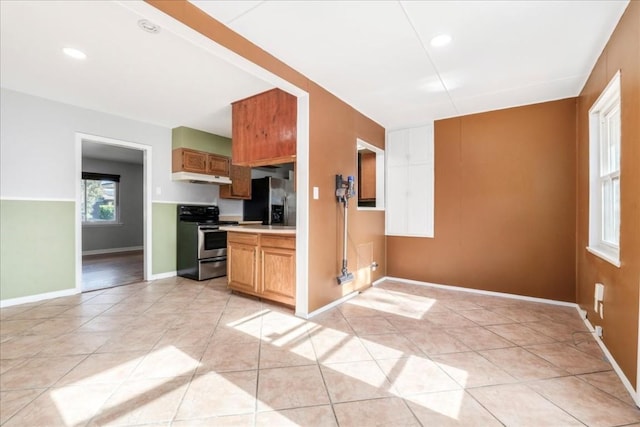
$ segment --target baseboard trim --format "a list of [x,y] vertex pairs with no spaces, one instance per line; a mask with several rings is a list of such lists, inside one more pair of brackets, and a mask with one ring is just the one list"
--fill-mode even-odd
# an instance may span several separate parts
[[455,291],[465,292],[491,296],[495,296],[526,301],[530,302],[534,302],[571,307],[578,307],[577,303],[540,298],[500,292],[474,289],[456,286],[436,284],[394,277],[389,277],[387,276],[375,282],[376,285],[387,280],[411,284]]
[[169,278],[177,276],[177,271],[172,271],[170,272],[161,273],[157,274],[153,274],[148,280],[156,280]]
[[360,293],[358,291],[354,291],[324,306],[319,308],[308,314],[296,313],[296,316],[307,319],[310,319],[337,306],[354,297]]
[[370,285],[372,286],[376,286],[384,282],[388,278],[385,276],[375,281]]
[[75,288],[58,291],[50,292],[28,296],[9,299],[4,300],[0,300],[0,308],[10,307],[10,306],[41,301],[56,298],[74,295],[81,292]]
[[[629,393],[634,402],[635,402],[636,406],[640,407],[640,398],[634,389],[631,383],[624,374],[622,370],[613,357],[600,337],[595,333],[595,329],[592,325],[587,318],[582,318],[585,324],[594,337],[599,346],[611,364],[614,370]],[[580,308],[578,306],[578,312],[582,315]]]
[[595,330],[589,321],[585,316],[585,311],[581,309],[579,305],[575,303],[512,294],[490,291],[472,289],[455,286],[435,284],[425,282],[386,276],[374,282],[374,286],[382,283],[387,280],[417,285],[464,292],[515,299],[561,306],[574,307],[583,320],[585,324],[592,334],[618,376],[629,393],[636,406],[640,407],[640,394],[635,391],[631,383],[624,374],[622,370],[613,357],[602,340],[595,334]]
[[83,251],[81,256],[90,255],[95,255],[115,253],[124,252],[139,251],[145,248],[142,246],[134,246],[130,247],[112,248],[93,250]]

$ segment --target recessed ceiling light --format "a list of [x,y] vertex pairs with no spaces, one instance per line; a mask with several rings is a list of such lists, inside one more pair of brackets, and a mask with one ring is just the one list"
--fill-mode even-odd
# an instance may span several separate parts
[[145,31],[154,34],[158,33],[160,31],[160,27],[153,23],[145,19],[142,19],[138,21],[138,26]]
[[62,49],[64,54],[75,59],[81,60],[86,59],[87,55],[83,52],[78,49],[69,47],[66,47]]
[[452,39],[451,35],[445,34],[440,34],[440,35],[433,37],[430,41],[430,45],[434,47],[441,47],[446,45],[450,43]]

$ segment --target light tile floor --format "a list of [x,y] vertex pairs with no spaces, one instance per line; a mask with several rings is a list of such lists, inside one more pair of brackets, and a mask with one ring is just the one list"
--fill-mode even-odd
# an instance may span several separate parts
[[0,422],[3,426],[68,426],[127,425],[176,426],[401,426],[405,425],[538,426],[581,425],[606,426],[640,425],[640,413],[573,308],[397,283],[388,281],[309,321],[294,317],[289,309],[228,293],[224,278],[201,282],[173,278],[1,309]]

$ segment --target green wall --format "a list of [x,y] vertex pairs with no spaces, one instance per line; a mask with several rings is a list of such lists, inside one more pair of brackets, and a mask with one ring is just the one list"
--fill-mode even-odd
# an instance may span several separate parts
[[172,128],[172,149],[181,148],[188,148],[231,157],[231,139],[221,136],[185,127]]
[[152,203],[152,253],[153,257],[152,262],[152,274],[159,274],[169,272],[175,272],[177,267],[176,262],[176,235],[177,205],[172,203]]
[[75,201],[32,201],[0,200],[0,300],[10,299],[75,288]]
[[[71,201],[36,201],[0,200],[0,299],[4,300],[29,296],[75,288],[75,203]],[[176,213],[177,205],[172,203],[153,203],[152,246],[152,274],[159,274],[176,271]]]

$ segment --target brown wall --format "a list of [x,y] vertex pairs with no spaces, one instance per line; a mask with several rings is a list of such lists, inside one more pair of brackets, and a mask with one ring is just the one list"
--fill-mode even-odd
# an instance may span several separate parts
[[335,174],[357,175],[356,150],[356,137],[360,138],[380,148],[384,148],[385,131],[380,125],[367,118],[310,80],[209,16],[187,1],[147,0],[150,4],[223,46],[296,85],[309,93],[310,109],[310,136],[309,193],[312,187],[319,187],[320,198],[309,202],[309,312],[341,297],[354,289],[364,287],[386,274],[385,256],[384,213],[357,211],[355,201],[351,202],[349,216],[349,271],[355,271],[358,265],[358,258],[372,258],[381,266],[373,274],[341,288],[336,281],[342,257],[342,212],[335,200]]
[[[640,279],[640,2],[632,0],[597,62],[578,99],[578,189],[577,246],[576,250],[577,264],[577,296],[579,305],[588,311],[588,317],[592,324],[603,326],[603,340],[628,379],[635,385],[637,375],[638,315]],[[621,69],[621,110],[622,114],[621,145],[621,203],[620,246],[621,268],[616,267],[589,253],[585,249],[588,243],[589,183],[589,156],[588,111],[617,71]],[[596,281],[605,284],[604,309],[604,319],[600,319],[593,309],[593,294]]]
[[566,301],[575,301],[575,119],[576,99],[568,99],[454,118],[435,122],[435,238],[388,237],[387,242],[387,268],[390,276],[451,285]]

